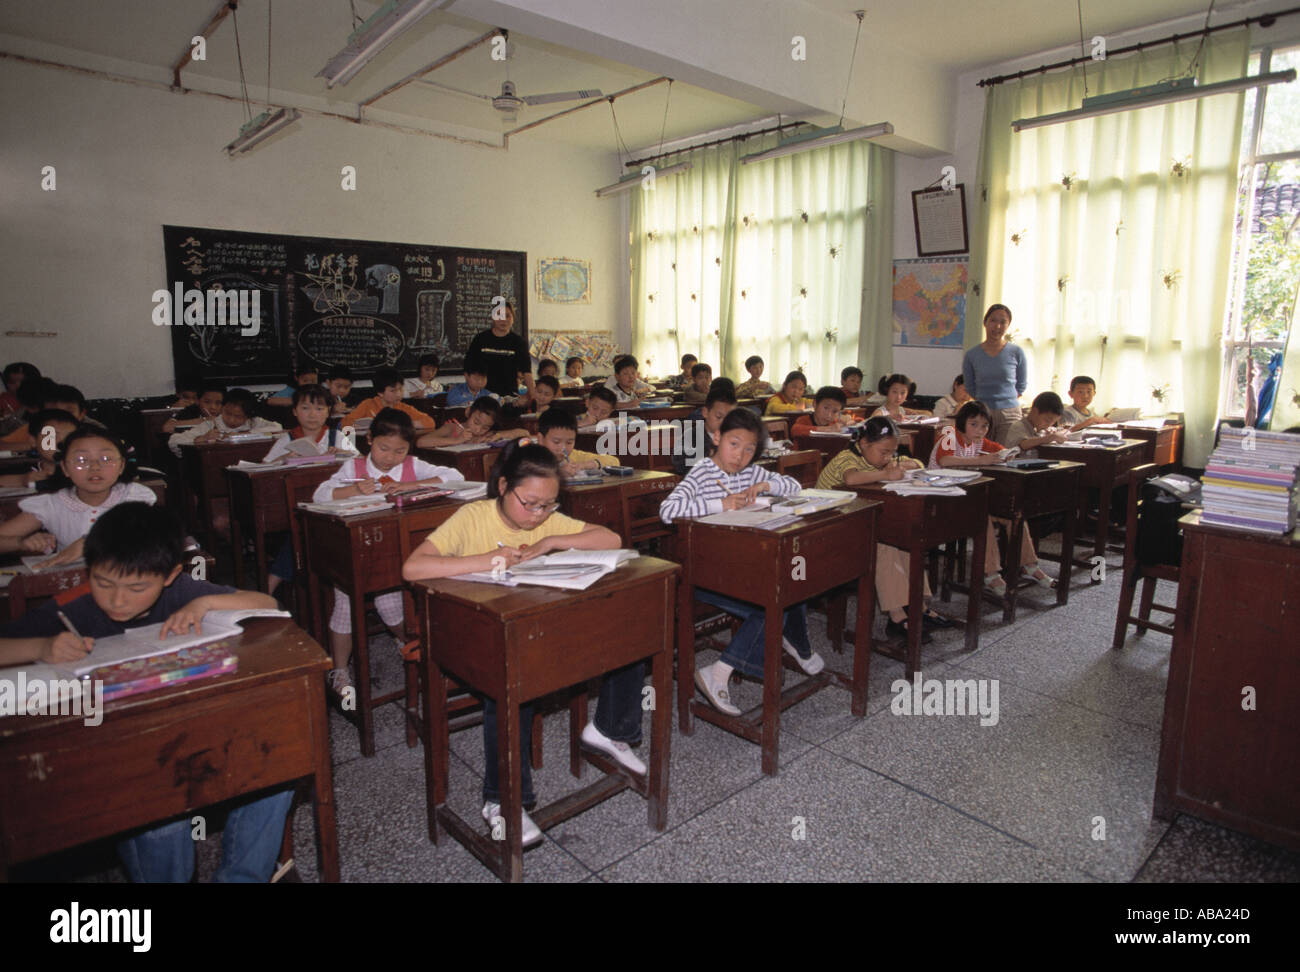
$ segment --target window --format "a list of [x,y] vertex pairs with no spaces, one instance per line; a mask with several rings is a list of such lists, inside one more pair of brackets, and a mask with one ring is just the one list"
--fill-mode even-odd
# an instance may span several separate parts
[[[1300,275],[1300,81],[1248,91],[1245,109],[1233,259],[1231,300],[1224,331],[1224,351],[1219,414],[1236,418],[1246,416],[1248,383],[1254,371],[1253,391],[1257,397],[1272,358],[1285,347]],[[1300,47],[1276,50],[1266,47],[1251,57],[1250,74],[1300,68]]]

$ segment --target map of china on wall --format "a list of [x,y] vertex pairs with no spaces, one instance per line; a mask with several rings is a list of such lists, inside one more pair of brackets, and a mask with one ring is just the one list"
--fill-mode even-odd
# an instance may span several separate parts
[[967,279],[967,261],[963,259],[936,259],[894,261],[893,269],[893,342],[895,346],[962,347],[963,341]]
[[537,295],[540,302],[564,304],[589,304],[591,300],[591,265],[589,260],[565,258],[540,258],[538,262],[537,279]]

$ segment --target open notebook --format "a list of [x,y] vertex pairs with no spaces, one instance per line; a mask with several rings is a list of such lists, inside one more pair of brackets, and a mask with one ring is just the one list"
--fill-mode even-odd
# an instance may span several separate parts
[[620,565],[639,556],[638,551],[629,549],[597,550],[572,549],[541,556],[496,573],[480,572],[458,575],[454,579],[513,586],[528,584],[583,591],[601,578],[612,572]]

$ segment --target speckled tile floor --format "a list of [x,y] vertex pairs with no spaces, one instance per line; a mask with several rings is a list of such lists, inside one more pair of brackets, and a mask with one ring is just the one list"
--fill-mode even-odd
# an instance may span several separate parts
[[[894,681],[902,678],[902,663],[877,654],[872,657],[867,717],[851,717],[846,692],[833,686],[783,713],[779,775],[763,777],[758,748],[699,720],[691,737],[672,728],[668,827],[662,834],[648,828],[644,800],[627,791],[549,830],[540,846],[524,854],[526,881],[816,881],[1300,882],[1300,854],[1182,815],[1172,824],[1150,818],[1171,639],[1157,633],[1129,638],[1122,652],[1110,651],[1120,564],[1112,555],[1107,583],[1073,582],[1069,605],[1055,609],[1053,593],[1031,588],[1022,593],[1017,622],[1003,625],[1000,610],[986,606],[979,649],[965,653],[960,626],[941,632],[922,650],[924,679],[998,681],[998,718],[894,714]],[[376,714],[377,755],[362,758],[355,729],[335,712],[331,719],[341,867],[344,881],[405,882],[490,881],[494,877],[450,837],[435,846],[426,837],[423,750],[406,748],[399,710],[389,705]],[[449,802],[462,817],[477,824],[483,758],[480,729],[453,734]],[[568,773],[566,719],[558,714],[545,720],[544,765],[533,777],[542,801],[557,799],[594,778],[589,766],[579,782]],[[120,881],[110,845],[98,844],[15,873],[14,878]],[[317,879],[310,805],[295,810],[297,868],[306,882]],[[853,655],[830,652],[822,615],[810,614],[810,635],[831,669],[849,672]],[[214,871],[221,842],[214,830],[200,849],[199,877]],[[400,666],[376,649],[376,669],[384,684],[401,680]],[[742,707],[759,699],[757,683],[732,686]],[[939,609],[964,618],[966,601],[959,595]],[[1173,598],[1163,586],[1157,601]]]

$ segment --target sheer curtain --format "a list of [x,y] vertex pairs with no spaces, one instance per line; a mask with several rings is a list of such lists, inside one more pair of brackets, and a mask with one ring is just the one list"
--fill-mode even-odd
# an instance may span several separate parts
[[775,146],[775,136],[700,149],[663,160],[661,168],[689,158],[694,168],[680,175],[655,180],[655,188],[632,192],[630,226],[632,345],[650,373],[672,373],[682,353],[691,352],[715,366],[715,374],[745,380],[744,359],[757,352],[767,363],[766,377],[776,383],[792,367],[806,368],[811,384],[838,383],[842,366],[860,362],[869,373],[888,365],[891,348],[890,270],[892,221],[892,160],[885,149],[856,141],[744,166],[738,158]]
[[[1078,107],[1083,93],[1083,74],[1078,68],[992,87],[986,101],[976,209],[979,217],[970,277],[981,289],[968,303],[966,346],[982,341],[982,308],[999,301],[1013,310],[1012,339],[1025,350],[1031,369],[1029,396],[1050,388],[1065,395],[1071,376],[1084,373],[1096,379],[1100,406],[1139,406],[1153,414],[1182,410],[1188,420],[1184,462],[1199,467],[1211,449],[1221,363],[1221,337],[1227,300],[1244,94],[1231,94],[1103,116],[1014,133],[1010,121]],[[1198,40],[1086,66],[1089,94],[1124,90],[1182,74],[1197,55]],[[1198,56],[1196,76],[1201,85],[1244,75],[1247,67],[1248,33],[1244,30],[1207,39]]]

